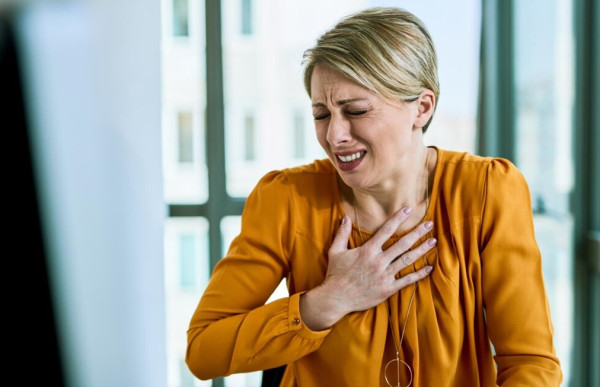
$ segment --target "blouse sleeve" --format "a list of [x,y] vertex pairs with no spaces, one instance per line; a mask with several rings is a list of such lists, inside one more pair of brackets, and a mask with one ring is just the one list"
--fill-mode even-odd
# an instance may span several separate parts
[[535,237],[529,190],[526,182],[521,174],[513,164],[503,159],[493,159],[488,167],[482,217],[481,249],[483,295],[489,335],[496,353],[495,359],[498,367],[497,382],[499,386],[559,386],[562,380],[562,373],[553,342],[553,326],[542,273],[541,256]]
[[319,348],[329,330],[314,332],[303,324],[299,311],[299,293],[265,304],[270,295],[289,271],[290,246],[294,243],[294,209],[285,172],[274,171],[264,176],[247,199],[243,213],[241,233],[234,239],[227,254],[215,267],[207,287],[192,317],[187,334],[186,363],[194,375],[204,380],[236,373],[269,369],[289,363]]

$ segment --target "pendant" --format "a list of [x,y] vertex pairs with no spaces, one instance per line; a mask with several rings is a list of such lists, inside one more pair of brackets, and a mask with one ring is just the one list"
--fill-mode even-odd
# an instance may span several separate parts
[[[386,365],[384,369],[384,374],[385,380],[389,387],[408,387],[412,384],[413,378],[413,373],[411,367],[403,360],[399,359],[398,354],[396,354],[396,358],[389,361]],[[402,386],[400,383],[400,366],[401,364],[408,369],[410,376],[410,380],[406,386]],[[397,384],[395,385],[390,382],[388,378],[388,368],[394,363],[396,367],[396,378]]]

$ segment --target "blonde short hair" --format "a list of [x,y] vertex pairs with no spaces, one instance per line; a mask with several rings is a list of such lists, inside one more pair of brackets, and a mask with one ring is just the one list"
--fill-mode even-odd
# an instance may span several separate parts
[[[413,101],[427,88],[433,92],[437,101],[439,97],[439,87],[436,51],[431,37],[423,22],[413,14],[401,8],[383,7],[374,7],[344,17],[335,26],[320,37],[314,47],[305,51],[303,56],[304,70],[304,85],[309,97],[311,93],[311,81],[314,68],[319,62],[325,64],[346,77],[382,97],[402,101]],[[423,129],[424,133],[431,121]]]

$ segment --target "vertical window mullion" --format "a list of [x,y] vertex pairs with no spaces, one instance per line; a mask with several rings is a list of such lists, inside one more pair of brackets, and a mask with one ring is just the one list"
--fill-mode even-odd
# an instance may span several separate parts
[[482,17],[481,26],[482,30],[480,72],[480,84],[477,137],[477,153],[483,155],[501,157],[514,161],[515,146],[514,63],[513,30],[513,2],[498,0],[482,0]]
[[207,108],[206,115],[207,128],[206,133],[206,153],[208,169],[209,198],[207,207],[209,226],[209,249],[211,270],[220,258],[221,254],[221,239],[219,223],[224,215],[222,210],[224,202],[226,202],[225,171],[224,111],[223,92],[223,78],[221,32],[221,6],[220,1],[205,1],[206,27],[206,104]]
[[[208,172],[209,195],[207,205],[207,216],[209,224],[209,250],[210,274],[221,256],[222,239],[220,225],[221,220],[224,216],[223,209],[227,201],[225,169],[224,109],[224,101],[222,45],[221,10],[221,1],[213,1],[205,0],[206,47],[206,152]],[[224,387],[224,378],[217,378],[212,381],[213,387]]]
[[599,326],[600,308],[597,295],[600,290],[600,274],[590,265],[594,252],[594,236],[600,229],[600,183],[597,177],[600,166],[600,158],[598,151],[600,144],[600,86],[598,66],[600,58],[600,7],[595,0],[574,0],[573,22],[575,35],[576,57],[575,67],[576,83],[573,122],[574,132],[573,151],[576,159],[575,188],[571,202],[576,221],[574,222],[576,299],[575,306],[575,346],[572,359],[575,368],[573,374],[573,385],[598,385],[600,381],[600,368],[596,367],[600,359],[600,330]]

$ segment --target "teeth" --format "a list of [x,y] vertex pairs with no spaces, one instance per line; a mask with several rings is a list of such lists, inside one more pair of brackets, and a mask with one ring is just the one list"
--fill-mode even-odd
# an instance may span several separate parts
[[357,152],[351,155],[343,156],[340,155],[338,156],[342,162],[350,162],[362,157],[364,154],[364,152]]

